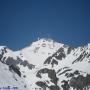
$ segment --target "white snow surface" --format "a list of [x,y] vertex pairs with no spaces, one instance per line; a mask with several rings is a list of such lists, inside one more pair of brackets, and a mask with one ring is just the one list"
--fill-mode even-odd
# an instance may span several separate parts
[[7,88],[9,86],[11,87],[9,88],[17,87],[18,89],[19,90],[29,90],[31,89],[25,88],[23,87],[26,85],[23,79],[18,76],[18,75],[13,72],[13,73],[9,71],[9,70],[8,66],[0,62],[0,88],[3,88],[1,90],[4,88],[2,87]]

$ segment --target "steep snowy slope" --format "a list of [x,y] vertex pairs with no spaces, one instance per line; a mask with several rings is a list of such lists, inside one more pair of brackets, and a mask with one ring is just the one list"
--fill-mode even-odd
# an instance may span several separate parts
[[[18,76],[13,70],[9,70],[9,67],[6,65],[0,62],[0,90],[29,90],[31,90],[27,88],[25,83],[23,79]],[[10,88],[11,89],[9,89],[9,88]]]

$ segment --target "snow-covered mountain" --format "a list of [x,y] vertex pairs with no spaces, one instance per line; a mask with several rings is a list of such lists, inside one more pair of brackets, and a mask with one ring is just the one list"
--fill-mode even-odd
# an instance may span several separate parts
[[60,47],[64,46],[63,45],[63,44],[58,43],[54,41],[51,39],[41,39],[37,41],[32,43],[31,45],[21,50],[20,49],[20,53],[21,59],[25,59],[29,61],[28,62],[33,64],[37,66],[43,65],[44,60],[45,60],[50,56],[56,52],[59,48]]
[[[0,81],[0,87],[4,86],[15,86],[21,89],[19,89],[20,90],[90,90],[90,44],[87,44],[87,45],[75,48],[61,43],[59,43],[51,39],[48,39],[44,38],[34,42],[29,46],[23,49],[17,51],[13,51],[8,48],[9,47],[4,46],[0,46],[0,68],[2,73],[0,73],[0,79],[4,82]],[[3,69],[1,68],[6,68],[7,66],[7,70],[6,71]],[[15,83],[11,83],[12,80]],[[5,75],[3,78],[3,74]],[[20,88],[24,88],[22,89]]]

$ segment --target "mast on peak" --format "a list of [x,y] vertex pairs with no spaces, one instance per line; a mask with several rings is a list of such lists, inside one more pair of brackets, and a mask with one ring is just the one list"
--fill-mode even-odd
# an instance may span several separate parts
[[38,42],[40,40],[39,36],[38,38]]

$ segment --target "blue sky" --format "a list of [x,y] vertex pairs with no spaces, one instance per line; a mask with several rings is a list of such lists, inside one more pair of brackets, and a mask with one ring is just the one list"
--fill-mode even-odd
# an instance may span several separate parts
[[90,0],[0,0],[0,45],[6,45],[11,48],[11,49],[16,50],[20,49],[28,45],[32,42],[38,39],[36,38],[38,37],[48,37],[48,36],[55,40],[75,47],[86,44],[90,42]]

